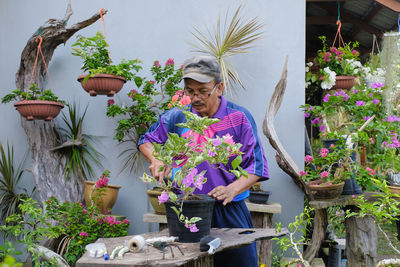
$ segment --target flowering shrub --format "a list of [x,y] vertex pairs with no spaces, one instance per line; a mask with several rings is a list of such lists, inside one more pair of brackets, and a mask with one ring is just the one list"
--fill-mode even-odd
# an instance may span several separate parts
[[[180,108],[186,117],[186,122],[177,124],[177,126],[189,129],[186,133],[181,136],[175,133],[169,133],[167,141],[164,145],[160,144],[154,143],[154,154],[155,158],[161,161],[166,165],[171,166],[175,169],[173,180],[163,185],[164,190],[159,199],[160,204],[169,200],[179,205],[178,208],[173,207],[180,221],[192,232],[198,231],[195,223],[202,219],[198,217],[188,218],[182,214],[181,198],[184,201],[193,197],[193,192],[197,189],[201,190],[204,184],[207,180],[205,171],[200,172],[196,167],[203,162],[206,161],[218,168],[218,164],[231,164],[230,172],[238,178],[243,175],[247,178],[247,172],[239,166],[242,160],[240,148],[242,145],[234,142],[231,136],[228,134],[222,137],[209,138],[206,131],[207,127],[219,121],[219,119],[201,117],[189,111],[185,110],[185,106],[190,103],[190,98],[179,91],[172,97],[171,108]],[[158,180],[144,172],[142,180],[147,183],[153,182],[158,185]],[[183,193],[183,197],[178,199],[175,190]]]
[[326,44],[326,36],[319,36],[323,43],[323,49],[318,51],[317,55],[312,62],[308,62],[306,65],[306,88],[311,83],[318,83],[322,89],[331,89],[335,84],[336,76],[358,75],[361,67],[362,66],[358,58],[359,52],[354,48],[358,47],[358,42],[353,43],[349,42],[343,47],[328,47]]
[[21,243],[27,246],[28,250],[33,256],[33,260],[36,266],[51,266],[37,261],[40,257],[40,255],[35,254],[32,248],[36,246],[43,238],[54,238],[63,237],[60,245],[60,249],[64,244],[66,249],[57,252],[73,267],[76,261],[82,256],[85,251],[85,246],[90,243],[95,242],[98,238],[105,237],[117,237],[126,235],[130,224],[129,220],[117,221],[111,216],[99,215],[96,207],[91,205],[86,207],[81,203],[73,203],[69,202],[59,203],[58,198],[52,197],[46,201],[46,208],[43,210],[36,201],[31,198],[24,200],[24,204],[19,205],[24,214],[13,214],[6,219],[7,224],[0,226],[0,231],[8,235],[13,235]]
[[324,148],[320,149],[318,154],[314,157],[307,155],[305,157],[305,170],[299,172],[299,174],[302,179],[306,181],[322,180],[323,182],[320,184],[327,184],[325,185],[340,183],[349,178],[353,175],[352,164],[352,160],[350,156],[353,150],[342,146],[331,144],[330,149]]
[[150,70],[153,77],[149,79],[137,76],[133,79],[137,88],[129,91],[125,100],[120,103],[116,103],[114,99],[107,100],[107,117],[120,117],[115,133],[114,138],[120,142],[133,142],[132,146],[121,153],[127,155],[126,161],[124,167],[133,166],[136,161],[137,150],[136,149],[140,135],[144,134],[151,125],[156,122],[158,115],[168,109],[167,105],[171,101],[171,97],[180,89],[177,84],[181,81],[182,75],[181,69],[175,69],[175,65],[174,60],[170,58],[166,62],[164,67],[160,65],[159,61],[155,61]]

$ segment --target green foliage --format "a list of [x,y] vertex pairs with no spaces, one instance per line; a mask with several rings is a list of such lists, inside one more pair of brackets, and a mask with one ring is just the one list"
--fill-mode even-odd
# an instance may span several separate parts
[[102,168],[101,160],[102,154],[95,149],[94,144],[96,140],[94,136],[83,134],[82,131],[84,121],[88,106],[87,105],[82,115],[80,115],[80,112],[75,103],[71,104],[67,104],[68,110],[67,116],[64,112],[62,118],[65,124],[65,128],[60,129],[63,136],[63,142],[71,141],[71,144],[63,147],[58,150],[66,160],[64,171],[65,178],[75,177],[75,179],[90,179],[94,177],[94,173],[92,165],[93,163]]
[[[32,256],[35,266],[47,266],[42,262],[38,262],[40,255],[34,253],[33,249],[43,238],[56,238],[62,236],[69,242],[63,254],[63,256],[71,266],[74,266],[76,261],[80,258],[85,251],[85,246],[101,237],[114,237],[125,236],[129,227],[129,220],[117,221],[111,216],[107,216],[99,214],[97,208],[91,205],[86,208],[80,203],[72,203],[68,202],[60,203],[55,197],[51,197],[46,203],[45,211],[40,207],[37,202],[30,198],[23,201],[24,203],[20,205],[23,215],[13,214],[6,219],[9,224],[0,226],[0,230],[8,236],[12,236],[27,247]],[[54,221],[54,224],[49,223]]]
[[[8,240],[6,240],[3,246],[0,243],[0,261],[9,262],[10,258],[7,260],[7,256],[22,255],[22,252],[16,249],[15,244],[12,242]],[[0,263],[0,267],[2,266]]]
[[163,68],[156,60],[151,68],[152,77],[148,78],[136,76],[134,80],[137,89],[132,90],[127,94],[128,98],[125,100],[129,102],[118,104],[113,100],[108,100],[107,117],[118,117],[118,125],[115,131],[114,139],[118,140],[122,144],[127,148],[121,152],[120,156],[124,156],[124,160],[123,169],[130,168],[131,172],[138,158],[138,152],[136,148],[139,140],[140,135],[144,134],[151,125],[157,121],[157,117],[163,112],[168,109],[168,104],[175,93],[182,89],[177,85],[181,82],[182,74],[181,69],[176,69],[173,60],[169,59]]
[[18,185],[24,172],[22,168],[25,159],[20,162],[18,166],[15,166],[14,151],[13,147],[8,144],[6,150],[4,148],[0,141],[0,214],[1,222],[4,222],[5,218],[15,213],[20,214],[21,212],[19,206],[22,202],[22,200],[28,198],[29,196],[25,188],[20,194],[18,191]]
[[105,40],[104,36],[101,32],[97,32],[96,36],[90,37],[85,37],[81,35],[77,35],[77,40],[72,46],[73,51],[72,54],[73,55],[81,57],[84,63],[81,69],[88,72],[90,74],[84,78],[84,83],[90,77],[92,77],[96,74],[102,73],[107,74],[117,75],[125,77],[128,81],[134,79],[135,75],[130,71],[132,70],[139,71],[141,68],[139,60],[122,60],[120,64],[116,65],[111,65],[111,59],[109,59],[109,55],[107,49],[108,45]]
[[0,261],[0,267],[21,267],[22,265],[22,263],[18,263],[15,258],[14,258],[11,256],[7,255],[1,263]]
[[34,83],[33,82],[30,86],[28,91],[26,92],[19,89],[13,91],[12,93],[8,94],[2,98],[2,103],[8,103],[12,101],[19,100],[19,101],[24,100],[39,100],[48,101],[61,102],[63,103],[64,101],[59,100],[57,96],[54,95],[51,90],[42,90]]

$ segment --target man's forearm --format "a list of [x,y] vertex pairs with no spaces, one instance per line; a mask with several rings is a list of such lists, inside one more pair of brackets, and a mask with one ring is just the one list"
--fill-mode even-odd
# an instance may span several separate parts
[[253,184],[257,182],[260,177],[256,175],[252,174],[248,174],[248,178],[241,176],[239,179],[232,183],[227,186],[229,189],[234,191],[235,192],[235,196],[245,191],[250,188]]
[[149,142],[145,143],[144,143],[138,147],[140,151],[148,162],[152,162],[154,160],[153,151],[153,144]]

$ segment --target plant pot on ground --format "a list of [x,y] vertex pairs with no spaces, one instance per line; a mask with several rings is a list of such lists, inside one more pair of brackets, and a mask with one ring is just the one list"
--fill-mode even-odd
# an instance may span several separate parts
[[20,114],[20,115],[24,117],[30,121],[35,119],[49,121],[53,119],[58,115],[60,111],[64,106],[63,101],[58,100],[58,97],[53,94],[50,90],[42,90],[38,88],[36,84],[32,83],[26,93],[18,89],[9,94],[2,98],[2,103],[8,103],[12,101],[18,100],[14,105]]
[[95,36],[90,38],[79,35],[77,41],[72,45],[74,50],[73,55],[81,57],[84,63],[81,69],[88,72],[88,74],[79,76],[78,79],[85,91],[89,92],[90,96],[102,95],[106,95],[110,97],[114,96],[114,94],[120,91],[124,83],[135,78],[135,75],[130,71],[134,69],[136,71],[141,70],[140,61],[138,60],[123,60],[119,65],[113,65],[107,49],[108,45],[103,35],[99,31]]

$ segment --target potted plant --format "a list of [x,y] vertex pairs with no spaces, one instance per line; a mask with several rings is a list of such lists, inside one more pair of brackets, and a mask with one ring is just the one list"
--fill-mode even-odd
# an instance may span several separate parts
[[307,184],[315,198],[316,199],[333,199],[338,197],[342,192],[345,180],[350,178],[353,174],[353,162],[350,156],[352,151],[351,149],[347,148],[335,149],[335,145],[331,144],[332,151],[330,151],[326,148],[321,148],[315,157],[308,155],[305,156],[305,170],[300,171],[300,176]]
[[317,56],[310,62],[306,63],[306,87],[311,83],[317,83],[321,88],[326,90],[333,89],[351,89],[355,84],[355,76],[359,75],[361,64],[358,57],[360,53],[354,48],[358,47],[358,43],[349,42],[342,47],[328,47],[326,43],[326,36],[319,36],[323,43],[323,48],[317,52]]
[[96,182],[89,181],[85,181],[85,186],[84,188],[86,205],[95,205],[99,209],[100,213],[104,214],[108,214],[111,210],[115,203],[118,195],[118,192],[121,186],[113,185],[108,184],[110,172],[109,170],[105,170]]
[[129,168],[130,172],[137,165],[140,153],[138,153],[137,147],[140,135],[144,134],[151,125],[157,121],[157,117],[163,112],[166,111],[173,95],[178,91],[182,92],[182,89],[178,86],[182,77],[182,72],[180,68],[175,69],[175,64],[173,58],[169,58],[162,67],[158,60],[155,60],[150,70],[152,77],[148,78],[136,76],[134,80],[136,88],[128,92],[125,99],[120,98],[120,101],[114,101],[114,99],[108,99],[106,116],[118,119],[114,137],[119,143],[124,145],[125,149],[121,152],[120,156],[124,156],[124,163],[122,169]]
[[37,84],[32,83],[26,93],[18,89],[9,94],[2,98],[2,103],[8,103],[12,101],[18,100],[14,105],[20,114],[28,120],[30,121],[35,119],[49,121],[56,117],[64,106],[63,101],[58,100],[58,97],[53,94],[50,90],[42,90],[38,88]]
[[85,91],[87,91],[91,96],[102,95],[112,96],[121,90],[125,82],[131,80],[135,77],[131,70],[137,71],[141,68],[139,60],[123,60],[119,65],[113,65],[107,49],[108,45],[105,40],[104,35],[100,32],[99,32],[93,37],[85,37],[81,35],[77,36],[77,41],[72,46],[73,51],[72,55],[78,56],[82,58],[83,62],[81,69],[88,72],[88,74],[80,75],[78,79]]
[[[166,165],[173,167],[173,180],[168,182],[162,186],[164,190],[158,198],[160,204],[165,202],[166,206],[167,218],[170,235],[179,237],[180,242],[197,242],[204,236],[209,234],[210,230],[213,207],[215,200],[207,195],[198,195],[193,193],[197,188],[201,190],[204,184],[207,180],[205,170],[199,173],[196,167],[203,162],[207,161],[211,164],[222,164],[226,165],[229,161],[233,169],[229,171],[239,179],[242,175],[247,177],[247,172],[242,169],[239,165],[242,159],[240,150],[241,144],[234,143],[231,136],[227,135],[222,137],[208,138],[204,131],[208,126],[220,120],[206,117],[201,117],[189,111],[184,110],[186,105],[190,103],[190,98],[184,95],[176,94],[172,99],[171,107],[176,107],[181,108],[183,113],[186,117],[186,122],[178,124],[176,126],[191,129],[181,136],[175,133],[170,133],[165,145],[154,143],[154,153],[155,157]],[[147,183],[152,182],[159,186],[158,180],[144,172],[142,180]],[[183,194],[176,194],[177,191]]]
[[261,189],[260,182],[258,182],[251,186],[250,190],[249,200],[250,202],[258,204],[266,204],[268,201],[269,197],[271,193],[270,191],[265,191]]

